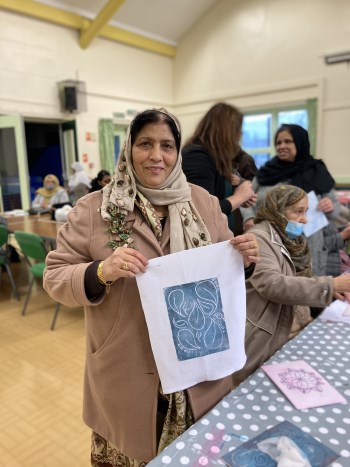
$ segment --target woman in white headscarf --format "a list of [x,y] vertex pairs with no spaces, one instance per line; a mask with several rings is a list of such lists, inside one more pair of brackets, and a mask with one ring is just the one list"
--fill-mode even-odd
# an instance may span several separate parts
[[247,277],[252,273],[259,256],[255,236],[251,233],[233,238],[217,199],[202,188],[188,183],[181,167],[181,133],[176,119],[163,109],[151,109],[138,114],[129,127],[126,143],[121,152],[113,180],[101,191],[94,192],[80,200],[68,215],[68,221],[58,232],[57,249],[49,253],[43,286],[53,298],[69,306],[85,306],[87,349],[84,394],[84,420],[93,431],[91,460],[92,466],[143,466],[153,458],[226,395],[232,388],[231,376],[212,381],[201,382],[190,388],[166,395],[162,393],[157,367],[154,358],[135,276],[139,273],[147,273],[148,259],[227,240],[242,254]]
[[70,165],[74,173],[69,177],[68,184],[68,189],[71,196],[72,203],[75,203],[79,198],[88,193],[91,186],[91,180],[89,176],[85,173],[83,165],[79,162],[75,162]]

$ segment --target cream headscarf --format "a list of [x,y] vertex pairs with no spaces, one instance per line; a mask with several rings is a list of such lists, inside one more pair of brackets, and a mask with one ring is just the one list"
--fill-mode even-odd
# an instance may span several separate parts
[[[103,190],[103,199],[101,209],[102,218],[106,221],[112,221],[111,213],[124,216],[133,211],[137,192],[141,193],[154,206],[167,206],[170,219],[170,249],[171,253],[210,244],[211,242],[209,232],[191,200],[191,189],[182,170],[181,163],[182,159],[180,151],[175,165],[167,180],[156,188],[143,185],[137,175],[132,164],[131,129],[134,121],[146,112],[158,113],[160,117],[160,122],[166,123],[166,116],[174,121],[180,135],[179,126],[175,118],[164,109],[152,109],[139,114],[131,123],[127,132],[126,140],[120,154],[113,180]],[[146,120],[144,125],[156,122]]]

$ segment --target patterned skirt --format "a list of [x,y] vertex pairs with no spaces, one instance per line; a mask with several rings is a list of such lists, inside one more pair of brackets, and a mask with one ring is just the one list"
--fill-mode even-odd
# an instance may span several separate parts
[[[160,395],[158,404],[157,419],[158,455],[161,452],[193,424],[193,417],[191,409],[187,399],[187,395],[185,391],[180,391],[167,395],[163,395],[160,387]],[[148,463],[144,461],[132,459],[124,454],[114,445],[95,432],[92,432],[91,449],[91,467],[143,467]]]

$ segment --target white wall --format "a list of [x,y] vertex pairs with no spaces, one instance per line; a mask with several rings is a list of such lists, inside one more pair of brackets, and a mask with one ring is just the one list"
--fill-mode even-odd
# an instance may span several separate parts
[[113,112],[124,112],[128,109],[142,110],[150,106],[168,106],[172,103],[173,82],[172,78],[173,64],[171,59],[106,40],[97,38],[86,51],[79,47],[77,32],[69,29],[22,16],[0,11],[0,114],[21,115],[25,117],[65,120],[72,119],[70,113],[60,113],[57,82],[68,79],[79,80],[86,83],[87,95],[87,111],[76,115],[79,155],[87,154],[90,162],[95,162],[95,168],[87,171],[90,175],[95,176],[100,167],[98,151],[98,141],[86,141],[86,132],[92,133],[98,137],[98,118],[112,118]]
[[202,114],[216,101],[222,100],[238,106],[243,110],[272,107],[271,105],[298,103],[308,98],[317,97],[319,102],[318,121],[317,157],[322,158],[338,181],[350,182],[350,64],[341,64],[330,66],[324,64],[323,55],[350,49],[350,0],[222,0],[181,40],[174,66],[174,88],[175,110],[185,130],[185,137],[189,135]]
[[98,119],[131,109],[141,110],[149,106],[165,106],[179,116],[185,138],[189,136],[201,115],[216,101],[224,100],[246,110],[301,102],[308,98],[317,97],[319,103],[318,124],[317,157],[323,158],[338,181],[350,182],[350,65],[344,64],[325,66],[322,56],[326,53],[350,49],[350,0],[222,0],[181,40],[175,60],[98,38],[85,51],[79,47],[77,32],[29,18],[0,11],[0,114],[18,114],[28,117],[70,119],[70,114],[60,112],[56,82],[68,79],[76,79],[86,82],[88,111],[77,115],[79,155],[88,154],[89,160],[95,163],[94,175],[99,168],[98,141],[86,141],[86,132],[97,134]]

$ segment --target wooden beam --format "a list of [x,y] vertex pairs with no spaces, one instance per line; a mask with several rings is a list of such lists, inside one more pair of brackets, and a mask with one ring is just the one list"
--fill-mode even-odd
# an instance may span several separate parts
[[81,31],[80,40],[80,45],[83,49],[87,48],[93,39],[98,35],[100,31],[108,22],[125,1],[126,0],[109,0],[104,7],[97,16],[91,23],[87,29]]
[[31,0],[0,0],[0,9],[2,9],[32,17],[63,26],[75,29],[82,29],[87,28],[90,21],[76,14],[64,11],[60,9],[35,2]]
[[[20,14],[62,26],[77,30],[83,34],[88,31],[93,22],[79,15],[46,5],[30,0],[0,0],[0,9]],[[96,23],[95,30],[91,29],[84,40],[91,41],[96,34],[107,39],[148,51],[172,58],[176,55],[176,47],[167,44],[160,41],[155,40],[115,27],[107,25],[103,25],[102,19],[100,25]],[[108,7],[112,8],[111,4],[116,3],[119,7],[124,0],[113,1],[109,0]],[[94,31],[99,29],[95,35]],[[106,15],[108,16],[108,9]]]
[[160,54],[171,58],[175,57],[176,51],[176,47],[167,44],[159,41],[148,38],[144,36],[133,33],[120,28],[114,27],[107,25],[101,30],[99,35],[102,37],[126,44],[132,46]]

